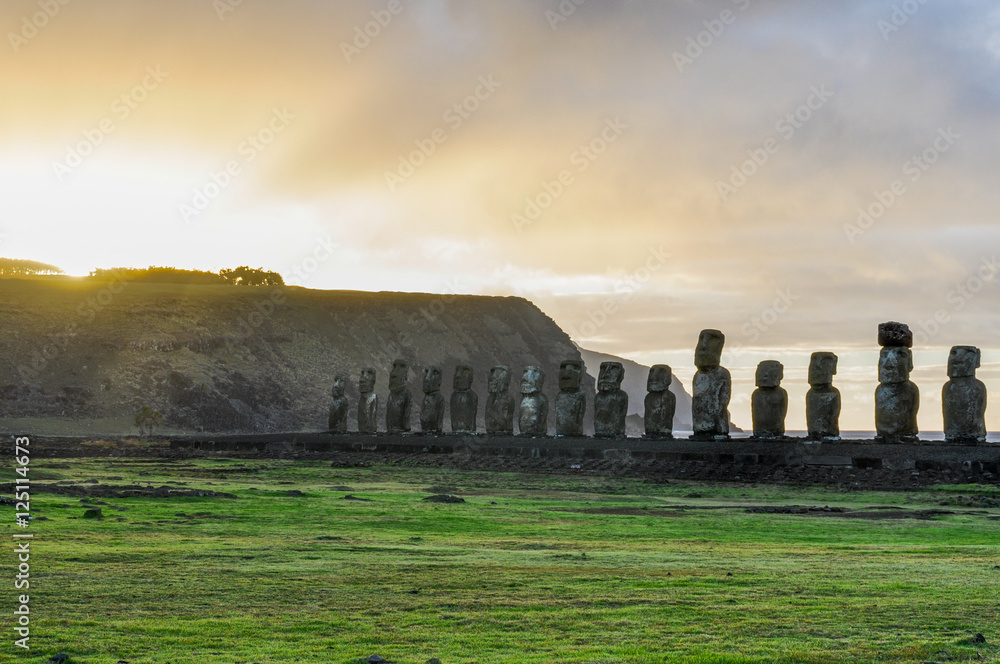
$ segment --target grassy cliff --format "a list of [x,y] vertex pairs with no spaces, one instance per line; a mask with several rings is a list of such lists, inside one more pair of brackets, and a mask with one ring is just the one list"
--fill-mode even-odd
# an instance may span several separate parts
[[165,416],[164,430],[270,431],[324,428],[332,379],[338,371],[349,374],[348,397],[356,403],[358,370],[369,365],[378,369],[377,392],[386,396],[390,364],[397,356],[411,361],[411,392],[419,405],[422,369],[429,364],[444,367],[443,393],[449,394],[455,364],[472,364],[482,411],[489,368],[498,363],[512,367],[514,394],[524,365],[537,364],[547,372],[546,392],[555,397],[559,361],[581,356],[566,334],[538,308],[523,298],[307,290],[294,287],[248,287],[133,283],[55,277],[0,280],[0,414],[7,428],[30,432],[109,433],[133,431],[132,417],[147,403]]

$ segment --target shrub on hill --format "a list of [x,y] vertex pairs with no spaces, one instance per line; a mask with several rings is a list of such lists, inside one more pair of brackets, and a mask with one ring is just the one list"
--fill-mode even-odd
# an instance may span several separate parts
[[147,268],[101,268],[91,271],[90,278],[104,280],[115,279],[138,283],[167,283],[191,285],[239,285],[256,286],[285,285],[280,274],[260,268],[251,268],[243,266],[230,270],[223,270],[218,273],[194,270],[186,270],[169,267],[151,266]]

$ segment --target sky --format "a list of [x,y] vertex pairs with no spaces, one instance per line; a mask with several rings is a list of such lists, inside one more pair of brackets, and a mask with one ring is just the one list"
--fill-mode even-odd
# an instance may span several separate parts
[[[0,255],[44,261],[80,276],[97,267],[162,265],[213,270],[247,264],[281,272],[288,282],[310,288],[516,295],[533,300],[583,347],[651,363],[668,363],[690,390],[694,346],[703,327],[723,330],[734,381],[733,420],[747,428],[754,367],[764,358],[783,361],[790,398],[788,429],[804,429],[805,375],[812,350],[838,352],[844,429],[873,429],[878,323],[898,319],[914,329],[922,430],[941,430],[940,392],[950,345],[975,345],[984,349],[980,379],[1000,395],[1000,170],[1000,8],[987,1],[593,0],[356,0],[350,3],[302,0],[6,0],[0,29]],[[1000,406],[986,413],[991,430],[1000,429]]]

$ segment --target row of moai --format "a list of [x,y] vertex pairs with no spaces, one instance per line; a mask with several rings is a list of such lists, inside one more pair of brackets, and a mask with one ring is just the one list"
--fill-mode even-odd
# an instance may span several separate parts
[[[600,368],[594,418],[595,437],[625,437],[629,395],[620,387],[624,376],[624,366],[617,362],[604,362]],[[561,363],[559,374],[559,392],[555,400],[556,436],[584,436],[583,420],[587,405],[587,394],[580,388],[585,368],[580,360],[568,360]],[[671,369],[664,364],[650,368],[645,423],[647,438],[671,439],[676,398],[668,389],[672,379]],[[530,366],[523,371],[520,387],[521,398],[517,416],[520,435],[547,436],[549,401],[543,392],[545,373],[540,367]],[[489,393],[485,408],[486,433],[513,435],[516,402],[510,394],[511,371],[507,366],[499,365],[491,369],[488,384]],[[455,433],[473,433],[477,432],[478,396],[472,389],[473,368],[460,364],[455,370],[450,405],[451,431]],[[396,360],[390,373],[389,396],[386,404],[385,430],[390,433],[410,432],[412,398],[407,386],[409,366],[406,360]],[[424,369],[423,382],[424,397],[420,409],[420,432],[437,434],[443,432],[445,401],[441,393],[442,371],[440,367],[431,366]],[[376,372],[374,368],[363,368],[359,379],[358,432],[375,434],[379,400],[375,392]],[[333,404],[330,409],[328,427],[331,432],[347,432],[349,404],[345,395],[346,376],[338,374],[333,385]]]
[[[919,388],[908,378],[912,369],[912,334],[905,324],[890,322],[879,325],[879,385],[875,393],[876,439],[881,442],[916,442]],[[703,330],[700,335],[694,358],[697,369],[693,382],[692,401],[693,440],[730,440],[731,374],[720,363],[726,336],[718,330]],[[942,393],[945,439],[956,444],[986,442],[985,413],[987,397],[985,385],[974,376],[982,355],[976,346],[956,346],[950,350],[947,381]],[[833,385],[839,358],[832,352],[816,352],[811,355],[806,400],[807,435],[814,440],[840,440],[841,393]],[[784,365],[771,359],[759,363],[751,403],[754,439],[783,440],[789,396],[781,386]],[[603,362],[600,369],[594,407],[595,437],[625,438],[628,396],[621,388],[625,368],[619,362]],[[557,436],[582,436],[588,395],[580,388],[585,365],[577,359],[561,363],[555,408]],[[676,398],[669,390],[673,373],[668,365],[655,365],[649,369],[644,420],[645,438],[672,440]],[[543,391],[545,372],[531,365],[523,371],[520,387],[521,399],[517,420],[521,435],[546,436],[549,402]],[[509,393],[511,373],[509,368],[501,365],[491,368],[485,414],[486,433],[512,435],[516,404]],[[450,406],[452,433],[476,433],[479,396],[472,390],[473,368],[460,364],[455,371]],[[404,360],[396,360],[391,371],[385,424],[387,433],[410,432],[411,396],[407,386],[410,365]],[[445,402],[441,393],[442,369],[433,365],[424,369],[420,426],[423,433],[443,433]],[[359,379],[358,432],[375,434],[379,397],[374,391],[376,371],[365,367]],[[349,407],[345,394],[346,376],[336,376],[328,425],[332,432],[346,432]]]
[[[881,347],[878,369],[879,384],[875,393],[876,441],[886,443],[915,442],[918,437],[917,416],[919,405],[919,389],[909,378],[913,368],[912,350],[913,334],[904,323],[890,322],[879,325],[878,342]],[[950,443],[973,444],[986,442],[985,412],[987,404],[986,386],[974,376],[981,363],[981,351],[974,346],[956,346],[950,349],[948,364],[948,381],[941,390],[945,438]],[[693,440],[729,440],[730,373],[720,365],[725,338],[719,330],[705,330],[701,334],[695,356],[697,370],[693,386]],[[817,440],[839,440],[840,392],[832,384],[837,371],[838,356],[829,352],[812,353],[808,374],[809,390],[806,396],[806,418],[809,439]],[[784,374],[782,363],[767,359],[758,365],[755,377],[756,389],[750,398],[754,439],[777,440],[785,437],[785,421],[788,405],[787,392],[779,386]]]

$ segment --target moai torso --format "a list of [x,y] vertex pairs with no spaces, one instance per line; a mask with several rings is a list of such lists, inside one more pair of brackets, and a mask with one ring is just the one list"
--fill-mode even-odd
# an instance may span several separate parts
[[673,439],[672,430],[676,406],[676,397],[669,389],[672,379],[672,369],[666,365],[655,365],[650,368],[647,383],[647,394],[644,400],[644,429],[646,438],[655,439]]
[[913,368],[912,359],[912,335],[906,325],[892,322],[881,324],[879,328],[879,341],[882,346],[879,362],[879,384],[875,393],[875,413],[876,439],[882,442],[908,442],[916,440],[918,432],[917,415],[919,404],[919,389],[908,378]]
[[461,365],[456,368],[453,384],[453,392],[450,399],[450,415],[452,432],[475,433],[477,429],[478,395],[471,389],[473,380],[473,367]]
[[445,404],[444,398],[440,391],[442,373],[440,367],[426,367],[424,371],[423,389],[424,393],[420,414],[421,432],[426,433],[442,433],[443,427]]
[[387,401],[386,410],[386,430],[390,433],[398,433],[409,432],[411,428],[411,395],[406,386],[408,378],[408,362],[401,360],[396,360],[390,374],[390,394]]
[[917,414],[919,402],[919,391],[916,385],[909,381],[901,383],[881,384],[877,387],[875,395],[876,407],[876,427],[877,437],[884,442],[912,441],[918,435]]
[[806,408],[807,426],[809,438],[815,440],[840,440],[839,417],[841,410],[841,393],[832,385],[833,377],[836,373],[838,360],[836,354],[825,352],[812,353],[809,371],[809,382],[811,387],[806,396]]
[[379,404],[378,397],[374,390],[376,378],[376,371],[371,368],[366,368],[361,371],[359,382],[360,397],[358,407],[358,430],[362,433],[375,433],[377,429],[377,417]]
[[514,406],[514,398],[509,394],[510,372],[507,366],[497,365],[491,369],[489,380],[489,392],[485,412],[485,424],[487,433],[494,434],[509,435],[513,434]]
[[624,369],[622,364],[617,362],[605,362],[601,364],[598,382],[599,391],[595,399],[595,407],[594,424],[596,437],[615,437],[624,438],[626,434],[626,422],[628,407],[628,394],[619,388],[624,377]]
[[337,433],[343,433],[347,431],[347,422],[349,410],[349,402],[345,395],[346,381],[346,376],[338,374],[335,378],[332,390],[333,401],[329,410],[328,419],[328,430]]
[[583,366],[582,362],[574,360],[563,361],[560,367],[559,380],[560,391],[557,395],[555,401],[556,423],[556,436],[583,436],[583,423],[586,407],[586,394],[580,389],[583,372]]
[[731,397],[731,376],[728,370],[722,367],[714,367],[697,371],[693,380],[692,401],[692,420],[694,434],[716,438],[724,438],[729,436],[729,416],[728,407]]
[[942,392],[945,440],[952,443],[969,444],[986,442],[985,412],[987,404],[987,391],[985,385],[975,377],[975,372],[981,362],[981,354],[978,348],[970,346],[956,346],[951,349],[948,364],[949,381],[944,385]]
[[783,437],[785,433],[785,420],[788,405],[787,392],[780,386],[780,382],[783,377],[783,367],[778,361],[764,361],[759,364],[756,373],[756,381],[757,389],[752,393],[751,401],[753,428],[753,434],[755,438],[774,439]]
[[717,330],[705,330],[701,333],[695,355],[695,363],[698,369],[693,381],[692,402],[693,438],[701,440],[723,440],[729,438],[729,414],[728,407],[731,396],[731,376],[728,370],[720,366],[722,349],[725,341],[724,335]]
[[542,436],[547,435],[548,405],[547,397],[542,393],[544,382],[544,372],[536,367],[527,367],[524,372],[521,384],[521,392],[522,396],[519,415],[519,431],[521,435]]

